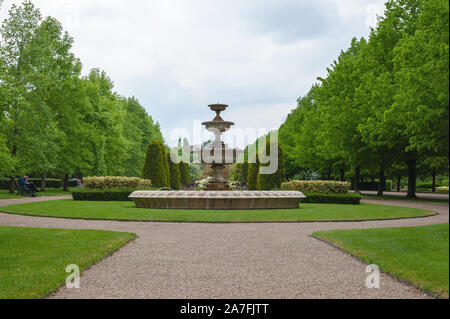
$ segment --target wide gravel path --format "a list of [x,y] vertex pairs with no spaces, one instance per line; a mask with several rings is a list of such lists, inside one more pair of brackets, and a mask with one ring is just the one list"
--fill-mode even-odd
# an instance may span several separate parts
[[[366,265],[343,252],[310,236],[313,232],[321,230],[411,226],[449,223],[449,205],[443,204],[391,201],[384,200],[382,204],[414,207],[437,211],[439,215],[427,218],[385,221],[332,223],[250,224],[218,224],[127,222],[74,220],[0,214],[0,225],[49,228],[94,229],[133,232],[139,235],[137,239],[83,273],[80,289],[61,289],[53,298],[286,298],[429,298],[421,292],[382,273],[380,289],[369,289],[365,286],[366,274]],[[0,206],[8,204],[11,200],[1,200]],[[364,202],[379,203],[376,199]],[[26,201],[38,201],[43,199],[37,198]]]

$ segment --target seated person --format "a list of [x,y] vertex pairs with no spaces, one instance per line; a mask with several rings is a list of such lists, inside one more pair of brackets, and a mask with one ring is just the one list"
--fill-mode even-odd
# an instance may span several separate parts
[[29,175],[27,174],[26,174],[20,178],[19,181],[20,185],[25,188],[28,188],[31,192],[34,197],[35,194],[33,193],[38,192],[38,191],[36,187],[33,183],[28,182]]

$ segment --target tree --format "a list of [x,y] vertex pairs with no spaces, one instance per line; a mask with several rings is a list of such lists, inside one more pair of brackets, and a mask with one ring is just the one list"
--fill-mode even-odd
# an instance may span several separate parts
[[152,185],[156,187],[167,187],[167,182],[166,178],[167,174],[165,169],[164,162],[167,162],[167,158],[163,150],[159,141],[152,141],[148,147],[147,153],[142,174],[142,178],[149,179],[152,181]]
[[[434,170],[441,166],[442,158],[446,158],[448,168],[449,136],[449,39],[449,2],[443,0],[421,1],[420,13],[417,17],[413,32],[404,32],[398,44],[394,50],[394,56],[393,60],[398,88],[394,103],[388,114],[404,124],[402,128],[406,133],[408,138],[407,152],[417,154],[416,158],[409,161],[411,181],[408,186],[408,197],[415,197],[415,177],[411,176],[415,171],[416,162],[420,158],[424,158]],[[433,178],[435,180],[436,171]],[[439,160],[430,160],[434,158]]]
[[1,39],[0,48],[0,58],[3,69],[1,83],[4,98],[2,101],[2,117],[6,115],[6,120],[2,118],[2,130],[6,140],[7,146],[12,157],[14,166],[11,171],[10,189],[10,193],[14,193],[14,176],[24,172],[23,164],[29,162],[30,158],[26,158],[26,154],[22,153],[21,150],[26,150],[34,147],[26,144],[26,137],[32,138],[41,132],[46,132],[40,128],[40,112],[29,103],[27,94],[32,86],[31,79],[33,69],[33,65],[27,65],[30,61],[30,52],[33,51],[33,38],[41,20],[41,14],[30,1],[25,1],[22,6],[13,5],[9,12],[9,18],[4,21],[0,30]]

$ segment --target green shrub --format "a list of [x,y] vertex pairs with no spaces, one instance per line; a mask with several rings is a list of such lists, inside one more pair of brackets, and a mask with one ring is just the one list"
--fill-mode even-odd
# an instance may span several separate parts
[[238,181],[243,182],[247,182],[249,166],[249,164],[246,160],[245,162],[240,164],[239,174],[238,179]]
[[247,180],[248,190],[256,190],[257,188],[257,179],[259,171],[259,164],[260,166],[258,159],[256,159],[256,163],[249,163],[248,174]]
[[442,183],[441,181],[440,186],[448,187],[449,185],[449,180],[442,180]]
[[164,145],[159,141],[153,141],[149,144],[144,164],[142,176],[145,179],[150,179],[153,185],[158,188],[163,187],[169,187],[170,183],[168,179],[168,167],[167,171],[164,162],[168,163],[167,162],[164,149]]
[[316,203],[339,204],[348,204],[359,205],[362,198],[362,196],[358,193],[336,194],[328,193],[330,194],[320,193],[305,193],[306,199],[303,200],[302,203]]
[[168,153],[167,156],[168,165],[170,174],[170,187],[175,190],[180,190],[181,188],[181,176],[179,168],[179,165],[175,163],[171,160],[170,153]]
[[116,189],[94,190],[76,190],[72,191],[72,196],[74,200],[79,201],[132,201],[128,196],[137,189],[123,189]]
[[344,194],[349,192],[351,184],[347,182],[331,181],[300,181],[295,180],[281,184],[281,190],[300,191],[306,193],[321,193],[330,194],[328,193],[337,194]]
[[187,163],[181,162],[178,164],[179,166],[181,185],[185,185],[190,183],[190,171],[189,164]]
[[[257,182],[257,190],[267,190],[280,189],[281,183],[285,180],[285,176],[282,151],[280,145],[277,143],[276,147],[278,148],[278,166],[276,172],[272,174],[262,174],[258,171]],[[266,144],[266,155],[268,156],[270,154],[267,154],[270,150],[270,140],[267,140]],[[274,163],[269,162],[267,163],[261,163],[259,167],[268,167]]]
[[159,141],[159,144],[162,150],[163,154],[163,163],[164,171],[165,183],[164,187],[171,187],[171,178],[170,174],[169,161],[170,157],[169,157],[165,147],[163,143]]
[[106,177],[87,177],[83,178],[83,185],[85,189],[90,190],[101,190],[105,189],[126,188],[151,188],[152,184],[151,180],[132,177],[104,176]]

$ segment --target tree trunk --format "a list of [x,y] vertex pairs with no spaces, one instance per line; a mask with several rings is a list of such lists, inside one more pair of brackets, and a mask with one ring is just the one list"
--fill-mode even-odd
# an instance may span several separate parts
[[[15,178],[13,177],[10,178],[9,192],[10,194],[14,194],[15,192]],[[13,148],[11,154],[14,158],[16,156],[17,152],[17,147],[15,143],[13,146]],[[15,128],[14,133],[16,136],[18,133],[18,132]]]
[[9,194],[14,194],[15,192],[15,178],[13,177],[10,178],[9,189]]
[[329,169],[328,171],[327,180],[330,181],[331,179],[331,170]]
[[401,192],[401,176],[397,176],[397,192]]
[[68,174],[66,174],[64,175],[63,186],[63,191],[66,192],[68,191]]
[[379,178],[379,180],[377,192],[377,196],[383,196],[384,188],[384,180],[385,182],[384,170],[383,165],[380,165]]
[[359,166],[355,168],[354,187],[355,192],[360,192],[360,166]]
[[40,191],[42,192],[46,192],[46,176],[47,176],[45,172],[43,173],[42,174]]
[[417,161],[414,160],[407,162],[408,166],[408,189],[407,198],[408,198],[412,199],[417,198],[416,193],[416,162]]
[[434,170],[432,174],[433,181],[432,184],[432,192],[435,193],[436,191],[436,170]]
[[340,170],[340,180],[343,182],[345,182],[345,171],[342,167]]

